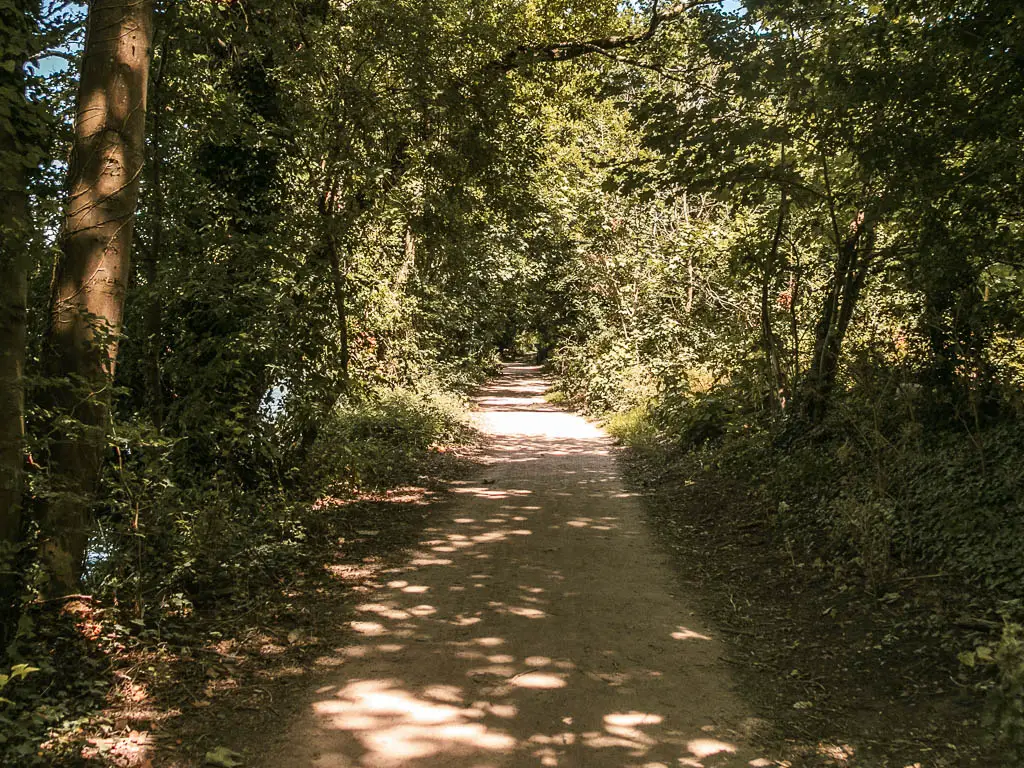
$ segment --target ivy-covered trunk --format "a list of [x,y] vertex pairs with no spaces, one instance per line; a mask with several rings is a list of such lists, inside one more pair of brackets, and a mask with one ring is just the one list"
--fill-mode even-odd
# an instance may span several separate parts
[[[25,353],[28,256],[26,237],[29,228],[27,182],[27,173],[20,156],[18,138],[10,121],[0,121],[0,236],[0,542],[14,542],[20,526],[22,464],[22,443],[24,431],[24,401],[23,376]],[[16,84],[2,83],[3,101],[8,104],[17,100]]]
[[6,32],[0,54],[0,114],[6,119],[0,120],[0,596],[0,613],[6,614],[6,597],[14,594],[13,581],[8,575],[14,571],[7,559],[20,541],[23,485],[24,397],[24,372],[26,347],[28,280],[31,258],[29,247],[31,224],[28,187],[30,174],[41,158],[44,124],[40,110],[27,99],[24,67],[38,32],[39,4],[36,0],[17,0],[0,6],[0,28]]
[[[23,380],[25,355],[28,255],[26,236],[28,229],[28,196],[24,188],[26,174],[15,169],[8,170],[5,163],[4,188],[0,190],[0,542],[13,543],[17,539],[20,526],[24,423],[24,393]],[[0,154],[8,155],[11,142],[10,132],[0,129]]]
[[[347,249],[347,239],[353,224],[354,216],[343,216],[338,214],[338,197],[343,184],[338,174],[331,174],[327,178],[318,202],[321,231],[321,249],[330,271],[332,294],[337,321],[337,332],[339,337],[338,356],[338,368],[340,379],[337,389],[330,392],[325,404],[328,411],[333,407],[338,395],[345,393],[349,387],[349,323],[347,302],[348,294],[348,254],[342,252],[343,247]],[[328,160],[329,164],[334,162],[333,157]]]
[[68,198],[61,244],[62,252],[55,271],[46,344],[46,372],[67,380],[70,384],[54,392],[54,404],[63,417],[57,423],[49,461],[55,488],[41,519],[41,559],[54,593],[71,590],[78,580],[91,526],[91,506],[102,468],[113,380],[130,266],[134,219],[143,167],[147,92],[153,28],[153,0],[96,0],[90,5],[77,104],[74,140],[68,174]]
[[338,356],[339,371],[341,375],[340,388],[342,392],[347,391],[349,386],[349,353],[348,338],[349,334],[348,321],[347,296],[348,292],[347,284],[348,258],[343,259],[336,234],[332,232],[328,237],[327,253],[330,264],[331,277],[335,307],[337,315],[339,341]]
[[167,65],[173,49],[168,43],[168,30],[174,27],[173,6],[160,16],[160,25],[164,31],[164,39],[160,47],[159,63],[153,76],[150,91],[151,107],[149,175],[147,182],[149,222],[149,242],[142,259],[142,271],[145,281],[143,319],[145,343],[144,364],[146,403],[155,427],[162,428],[164,419],[164,403],[161,366],[161,357],[163,322],[162,297],[159,287],[159,260],[164,247],[165,194],[163,177],[164,173],[163,116],[166,106],[164,79]]

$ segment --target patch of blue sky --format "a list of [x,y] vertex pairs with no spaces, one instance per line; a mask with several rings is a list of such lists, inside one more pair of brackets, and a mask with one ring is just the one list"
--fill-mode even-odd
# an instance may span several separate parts
[[[34,64],[33,69],[39,76],[48,77],[66,71],[81,49],[82,39],[81,34],[72,34],[69,38],[53,48],[43,51]],[[87,4],[62,0],[47,0],[43,5],[43,14],[42,19],[44,27],[52,29],[57,26],[71,27],[83,24],[87,11]]]

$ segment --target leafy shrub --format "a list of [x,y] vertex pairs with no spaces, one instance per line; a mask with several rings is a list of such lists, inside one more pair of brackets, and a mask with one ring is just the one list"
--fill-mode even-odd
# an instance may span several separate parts
[[569,402],[569,398],[563,390],[559,389],[553,389],[545,394],[544,399],[547,403],[554,405],[562,405]]
[[463,415],[466,409],[458,398],[432,390],[424,394],[404,389],[382,390],[375,398],[363,402],[343,404],[336,409],[328,423],[323,426],[311,453],[308,472],[324,486],[341,485],[353,488],[378,488],[415,480],[422,469],[423,457],[432,446],[439,443],[454,442],[466,436],[468,428]]
[[656,422],[672,435],[680,448],[685,449],[699,448],[710,442],[718,440],[725,435],[737,414],[736,403],[724,391],[713,391],[706,394],[697,395],[684,400],[678,397],[660,401],[654,410]]
[[607,417],[604,426],[611,435],[621,442],[634,448],[643,449],[651,447],[657,443],[659,438],[659,431],[651,419],[649,410],[643,406],[623,412],[613,413]]
[[552,362],[552,366],[561,383],[561,389],[568,394],[572,403],[588,413],[597,414],[628,410],[648,404],[657,395],[657,381],[648,366],[636,361],[635,352],[625,342],[610,335],[597,335],[584,345],[562,344]]
[[996,738],[1007,753],[1007,757],[1019,765],[1024,759],[1024,626],[1010,623],[1005,626],[1001,640],[993,656],[999,674],[994,692],[991,712]]
[[[702,464],[748,479],[751,488],[759,491],[768,509],[783,510],[772,517],[782,534],[847,568],[859,569],[870,583],[882,582],[899,568],[911,563],[960,574],[964,581],[1012,597],[1024,593],[1024,476],[1018,470],[1024,462],[1024,438],[1012,420],[972,426],[923,419],[919,407],[890,407],[891,393],[881,392],[871,383],[837,395],[824,422],[813,427],[790,414],[778,417],[749,398],[746,386],[716,384],[693,392],[684,371],[678,367],[665,369],[670,378],[643,407],[619,406],[606,416],[609,429],[625,443],[644,449],[651,461],[653,448],[664,453],[699,452]],[[594,366],[609,364],[614,355],[596,359],[578,354],[561,357],[561,385],[573,399],[595,404],[613,397],[611,384],[621,373],[620,367],[599,373],[599,382],[584,381]]]
[[987,666],[993,670],[995,677],[979,685],[990,690],[989,706],[986,715],[986,724],[993,740],[1000,747],[1007,764],[1020,765],[1024,760],[1024,626],[1008,621],[1004,626],[1000,640],[995,649],[987,645],[979,645],[973,650],[960,653],[959,659],[966,667]]
[[873,584],[882,582],[891,569],[895,508],[891,500],[868,495],[861,497],[843,494],[829,502],[824,508],[832,550],[837,553],[849,553],[851,561],[860,566],[868,581]]
[[278,446],[272,431],[280,425],[268,423],[266,435],[253,432],[239,436],[249,444],[250,459],[186,473],[180,467],[189,451],[189,439],[168,440],[143,423],[118,423],[111,450],[118,460],[109,464],[104,481],[106,502],[88,548],[85,589],[142,612],[143,607],[190,601],[201,607],[228,598],[240,600],[277,572],[288,568],[331,533],[327,514],[310,500],[325,491],[377,488],[412,481],[425,471],[431,447],[468,438],[464,402],[432,378],[423,378],[417,390],[377,388],[337,408],[318,431],[318,437],[298,471],[287,472],[288,452]]
[[[28,664],[21,663],[12,666],[9,674],[0,674],[0,694],[9,685],[14,681],[22,679],[35,672],[40,670]],[[11,701],[0,696],[0,705],[13,703]]]

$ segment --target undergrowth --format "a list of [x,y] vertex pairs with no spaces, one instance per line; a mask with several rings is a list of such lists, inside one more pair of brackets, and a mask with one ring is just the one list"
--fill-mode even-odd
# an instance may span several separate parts
[[[594,386],[579,387],[578,370],[559,382],[569,401],[601,413],[608,430],[639,457],[653,476],[675,477],[673,465],[698,466],[713,474],[739,480],[758,504],[773,541],[793,559],[830,570],[838,590],[857,584],[881,600],[899,583],[920,578],[945,580],[956,593],[956,602],[972,611],[966,621],[996,639],[987,641],[970,676],[973,685],[989,692],[992,733],[1008,752],[1009,765],[1024,762],[1024,676],[1020,662],[1020,625],[1024,609],[1024,439],[1012,420],[929,420],[923,402],[890,401],[884,410],[856,389],[837,397],[823,422],[813,426],[788,413],[779,415],[749,401],[740,390],[718,385],[697,393],[686,388],[649,397],[648,389],[623,398],[624,406],[614,410],[598,407],[609,400],[593,398]],[[604,374],[603,391],[629,386],[629,379]]]
[[307,475],[314,483],[326,488],[337,487],[379,488],[415,480],[422,467],[423,457],[431,446],[440,443],[455,443],[466,438],[468,429],[464,417],[465,405],[457,396],[436,392],[425,395],[406,388],[385,391],[368,402],[343,404],[336,408],[327,424],[322,426],[308,463]]
[[[346,507],[336,501],[401,486],[429,483],[450,448],[473,441],[464,399],[436,383],[421,382],[417,389],[384,388],[339,403],[319,429],[316,440],[297,473],[302,483],[283,483],[287,466],[247,485],[225,469],[194,483],[162,481],[169,451],[177,446],[133,437],[123,451],[126,459],[107,479],[118,502],[104,514],[90,548],[84,590],[89,594],[69,603],[27,602],[16,637],[6,650],[10,667],[0,670],[0,765],[23,766],[78,765],[85,735],[114,729],[100,718],[123,668],[135,659],[177,654],[210,640],[195,634],[214,621],[229,621],[233,614],[252,610],[284,575],[315,567],[323,553],[335,545]],[[130,673],[146,677],[145,670]]]
[[605,415],[607,429],[624,442],[649,454],[655,450],[663,461],[685,454],[698,456],[702,465],[743,477],[771,512],[773,526],[831,558],[839,568],[857,572],[870,584],[881,583],[908,568],[927,568],[956,575],[965,582],[1006,600],[1024,598],[1024,477],[1018,469],[1024,462],[1024,438],[1012,424],[997,423],[977,430],[934,429],[907,418],[892,418],[886,425],[865,420],[854,405],[838,404],[823,424],[798,439],[788,439],[786,420],[773,420],[765,414],[747,411],[721,391],[690,398],[687,408],[660,400],[650,405]]

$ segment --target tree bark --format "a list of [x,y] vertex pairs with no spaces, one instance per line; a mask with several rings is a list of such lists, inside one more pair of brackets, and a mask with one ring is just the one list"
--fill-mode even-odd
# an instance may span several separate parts
[[39,0],[16,0],[0,7],[0,28],[5,34],[0,50],[0,112],[6,119],[0,120],[0,656],[16,629],[22,588],[19,548],[23,541],[25,402],[25,368],[27,333],[28,276],[32,265],[30,246],[32,223],[29,200],[29,185],[33,170],[43,158],[47,127],[40,108],[27,99],[27,80],[24,68],[36,41],[40,13]]
[[786,381],[776,336],[774,332],[771,311],[770,294],[771,282],[777,272],[779,250],[788,210],[789,200],[785,189],[782,189],[776,226],[770,250],[766,256],[762,272],[761,299],[761,315],[762,337],[768,369],[773,389],[772,404],[784,409],[786,402]]
[[[812,421],[819,421],[824,417],[838,372],[841,348],[868,273],[873,251],[867,220],[861,212],[851,223],[846,237],[838,246],[837,259],[815,331],[815,341],[812,361],[807,381],[805,410]],[[868,244],[861,247],[866,239]]]
[[341,373],[341,389],[343,393],[349,390],[349,360],[347,294],[347,284],[348,258],[343,265],[341,252],[336,235],[332,232],[329,236],[328,251],[335,304],[338,322],[339,344],[339,365]]
[[[349,385],[349,357],[348,334],[347,290],[348,259],[343,263],[339,233],[338,195],[342,185],[341,176],[332,173],[325,181],[325,186],[319,201],[320,221],[323,232],[322,248],[330,269],[331,281],[339,334],[339,362],[341,373],[340,393],[347,392]],[[336,397],[332,395],[328,407],[334,407]],[[346,230],[350,227],[346,218]],[[358,217],[358,211],[351,218]]]
[[109,414],[109,407],[130,266],[134,220],[143,166],[147,92],[153,31],[153,0],[96,0],[90,5],[77,102],[74,138],[67,179],[68,201],[61,244],[63,249],[54,273],[45,355],[46,371],[69,384],[55,392],[55,406],[79,423],[79,428],[59,428],[51,449],[50,468],[56,491],[42,514],[40,560],[48,574],[51,593],[71,592],[79,579],[92,522],[91,505],[100,479]]
[[24,420],[24,375],[27,311],[27,281],[30,264],[29,240],[30,226],[28,187],[30,167],[26,161],[30,155],[32,111],[26,96],[26,85],[23,67],[29,55],[38,12],[38,3],[31,0],[18,0],[9,8],[0,8],[0,27],[5,30],[7,39],[1,53],[4,66],[0,67],[0,96],[3,114],[9,119],[0,120],[0,570],[4,570],[3,549],[16,544],[20,537],[22,500]]
[[[16,544],[20,534],[24,425],[24,375],[27,305],[27,275],[29,267],[29,253],[26,240],[29,229],[27,174],[22,170],[6,176],[4,188],[0,190],[0,543]],[[0,153],[6,153],[12,137],[0,127]]]
[[[162,87],[165,69],[171,49],[166,35],[160,51],[159,65],[152,82],[153,114],[150,145],[150,170],[149,189],[150,219],[149,246],[144,255],[143,268],[146,284],[146,295],[143,317],[145,337],[145,367],[146,399],[154,424],[158,429],[162,427],[164,418],[164,402],[161,369],[162,325],[162,306],[159,288],[159,260],[163,245],[165,201],[163,183],[163,149],[161,144],[163,137],[162,122],[163,112]],[[161,24],[169,23],[170,19],[165,15]]]

